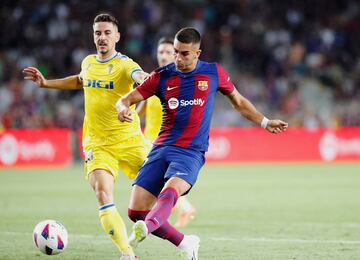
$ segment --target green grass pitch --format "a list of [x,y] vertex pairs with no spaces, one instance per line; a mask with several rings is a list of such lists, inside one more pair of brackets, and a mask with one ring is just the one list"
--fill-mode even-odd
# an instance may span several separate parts
[[[360,259],[360,164],[295,164],[293,165],[251,165],[229,166],[207,166],[202,170],[197,184],[188,197],[198,210],[197,218],[183,232],[187,234],[198,234],[201,239],[199,259]],[[82,167],[77,166],[63,169],[36,169],[0,170],[0,259],[54,259],[83,260],[100,259],[119,259],[119,254],[109,238],[103,233],[98,218],[96,199],[90,187],[84,179]],[[33,246],[32,231],[37,222],[46,219],[54,219],[64,223],[69,233],[69,244],[65,252],[57,256],[45,256]],[[140,260],[181,259],[176,248],[166,241],[150,236],[136,251]],[[131,185],[130,181],[121,175],[116,186],[116,204],[126,223],[129,231],[132,226],[126,215]]]

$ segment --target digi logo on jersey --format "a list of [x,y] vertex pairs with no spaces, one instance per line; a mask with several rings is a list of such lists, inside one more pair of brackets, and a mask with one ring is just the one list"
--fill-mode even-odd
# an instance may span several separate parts
[[175,109],[180,105],[181,107],[194,106],[203,106],[205,102],[203,99],[199,98],[194,99],[190,100],[180,100],[180,103],[178,99],[173,97],[168,100],[168,104],[170,109]]
[[84,84],[84,87],[100,88],[103,89],[114,89],[114,83],[113,81],[97,80],[86,79],[87,83],[88,84]]

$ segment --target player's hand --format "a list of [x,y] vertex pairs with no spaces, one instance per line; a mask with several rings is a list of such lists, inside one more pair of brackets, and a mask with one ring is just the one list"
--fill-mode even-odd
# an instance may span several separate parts
[[269,121],[266,127],[266,130],[272,133],[276,134],[280,133],[284,131],[288,128],[288,123],[285,122],[277,119],[275,120],[269,120]]
[[130,108],[126,108],[119,111],[118,112],[118,117],[119,121],[124,122],[132,122],[133,120],[132,110]]
[[28,80],[32,80],[33,81],[40,87],[44,87],[46,84],[46,80],[42,74],[37,68],[33,67],[28,67],[24,69],[23,72],[25,74],[24,79]]
[[143,83],[150,75],[150,74],[143,71],[138,71],[140,72],[135,73],[134,78],[135,82],[139,85]]
[[118,118],[120,122],[132,122],[133,118],[132,113],[133,113],[131,109],[128,106],[124,105],[122,98],[116,102],[115,107],[118,113]]

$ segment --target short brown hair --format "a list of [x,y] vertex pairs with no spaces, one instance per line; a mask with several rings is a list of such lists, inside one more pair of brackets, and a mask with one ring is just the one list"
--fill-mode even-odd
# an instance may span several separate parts
[[200,44],[201,42],[201,36],[199,32],[194,28],[190,27],[185,27],[187,28],[183,28],[176,33],[175,37],[179,42],[183,43],[187,43]]
[[174,43],[174,42],[173,38],[167,37],[163,37],[159,39],[158,44],[158,45],[165,44],[169,44],[173,45]]
[[119,28],[119,24],[116,18],[113,16],[109,14],[105,13],[101,14],[98,14],[94,19],[93,25],[94,24],[98,22],[108,22],[112,23],[118,28]]

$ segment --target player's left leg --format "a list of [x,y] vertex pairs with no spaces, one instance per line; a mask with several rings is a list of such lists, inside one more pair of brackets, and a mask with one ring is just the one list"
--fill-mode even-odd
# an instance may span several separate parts
[[147,216],[145,221],[150,232],[154,231],[168,219],[172,209],[178,200],[179,196],[184,195],[189,192],[189,191],[196,182],[199,172],[205,161],[204,157],[204,153],[201,152],[183,148],[170,146],[165,148],[165,150],[162,155],[169,164],[163,180],[167,181],[164,187],[157,198],[157,203],[155,206]]
[[[135,222],[138,220],[144,220],[146,216],[155,203],[160,192],[164,184],[164,175],[167,169],[168,163],[160,158],[163,150],[161,147],[155,147],[150,153],[146,161],[142,167],[133,185],[132,193],[129,205],[128,214],[130,219]],[[167,240],[177,246],[183,238],[183,234],[179,232],[166,221],[162,226],[153,232],[154,235]],[[131,244],[136,246],[138,241],[134,240],[132,235],[130,237]]]
[[[146,229],[142,229],[134,228],[134,232],[130,236],[130,242],[132,246],[136,247],[138,243],[142,241],[150,232],[156,236],[167,240],[172,243],[177,247],[183,239],[184,235],[180,232],[175,229],[167,220],[168,216],[164,216],[164,218],[160,220],[162,224],[151,230]],[[148,191],[142,187],[137,185],[134,185],[130,204],[128,212],[129,218],[135,222],[139,220],[145,220],[149,212],[152,212],[151,208],[155,201],[156,201],[156,197]],[[164,199],[161,193],[157,199],[157,203],[153,210],[157,209],[157,205],[161,204],[163,199]],[[171,212],[171,207],[168,211]]]
[[114,177],[110,173],[105,170],[101,169],[96,169],[90,173],[89,178],[89,182],[93,189],[96,195],[99,205],[99,216],[101,224],[105,232],[107,233],[118,248],[121,253],[129,259],[135,259],[134,253],[129,243],[125,225],[123,220],[120,215],[115,206],[113,197]]
[[[132,237],[134,237],[136,242],[142,241],[148,234],[157,230],[165,224],[166,225],[172,209],[180,195],[186,194],[191,188],[195,184],[199,171],[204,163],[204,158],[203,153],[175,147],[166,147],[162,155],[169,164],[164,179],[167,181],[157,198],[157,203],[146,216],[145,221],[138,221],[134,224],[133,229]],[[197,255],[200,239],[196,236],[183,236],[182,240],[177,245],[178,247],[186,252],[188,259],[197,259]],[[179,232],[175,229],[174,227],[174,232]],[[141,171],[138,177],[141,177]]]
[[159,195],[157,199],[157,203],[156,204],[149,213],[145,219],[149,232],[152,232],[160,227],[169,217],[171,213],[171,210],[174,206],[179,198],[179,194],[182,194],[188,191],[191,187],[191,185],[182,179],[178,177],[171,177],[168,181]]
[[[145,239],[148,234],[151,233],[155,234],[163,231],[164,238],[169,240],[165,235],[174,237],[174,234],[179,234],[174,245],[185,252],[187,259],[197,259],[200,240],[196,235],[184,235],[175,229],[174,227],[169,224],[167,220],[171,213],[171,209],[175,204],[178,198],[178,194],[187,192],[190,189],[191,185],[185,181],[177,177],[172,177],[166,184],[166,185],[158,197],[156,204],[149,213],[143,211],[143,214],[147,214],[144,221],[141,220],[136,222],[133,227],[133,232],[130,236],[131,243],[134,247],[140,242]],[[138,218],[142,218],[141,217],[138,211]]]

